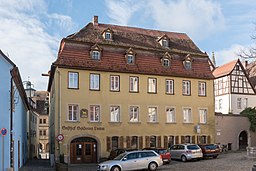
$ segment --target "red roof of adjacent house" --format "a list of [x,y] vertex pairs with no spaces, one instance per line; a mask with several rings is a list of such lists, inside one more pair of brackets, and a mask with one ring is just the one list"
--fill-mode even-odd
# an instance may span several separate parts
[[239,60],[240,59],[235,59],[237,60],[234,60],[230,62],[220,66],[216,68],[213,72],[214,77],[217,77],[215,78],[223,76],[230,74],[233,70],[235,66]]

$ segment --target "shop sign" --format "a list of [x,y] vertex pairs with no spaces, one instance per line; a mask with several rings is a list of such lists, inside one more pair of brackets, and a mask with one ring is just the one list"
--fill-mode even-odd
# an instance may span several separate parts
[[83,118],[88,118],[88,110],[86,109],[81,109],[80,112],[80,117]]
[[88,126],[90,127],[86,126],[62,126],[62,130],[71,131],[76,131],[74,130],[83,131],[104,131],[105,129],[104,127],[90,126],[92,127]]

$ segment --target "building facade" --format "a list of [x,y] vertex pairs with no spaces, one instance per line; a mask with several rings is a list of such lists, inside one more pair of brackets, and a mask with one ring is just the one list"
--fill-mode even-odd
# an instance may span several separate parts
[[200,51],[186,34],[136,28],[98,23],[98,18],[94,17],[92,22],[76,33],[64,38],[61,42],[58,57],[51,67],[48,89],[50,93],[50,117],[49,121],[50,145],[50,152],[57,162],[62,155],[64,162],[71,164],[99,162],[101,158],[107,158],[110,150],[116,148],[134,148],[141,149],[145,147],[167,147],[179,143],[210,143],[215,141],[214,99],[213,88],[213,76],[210,68],[208,55]]
[[239,59],[238,59],[223,65],[216,68],[213,73],[216,78],[214,81],[215,93],[215,100],[216,122],[216,142],[222,144],[228,145],[229,150],[235,150],[244,149],[248,146],[256,146],[256,135],[249,130],[250,123],[247,117],[241,116],[240,114],[245,108],[250,107],[254,107],[256,102],[255,90],[252,85],[247,74],[245,69]]
[[0,135],[1,139],[0,144],[1,151],[0,158],[0,170],[4,170],[10,169],[16,171],[22,166],[24,165],[28,158],[28,138],[29,130],[27,129],[28,119],[28,115],[29,107],[25,91],[24,90],[19,71],[15,64],[0,50],[0,68],[1,72],[0,79],[1,77],[0,92],[1,95],[0,100],[0,106],[1,110],[0,115],[1,116],[0,125],[1,132]]

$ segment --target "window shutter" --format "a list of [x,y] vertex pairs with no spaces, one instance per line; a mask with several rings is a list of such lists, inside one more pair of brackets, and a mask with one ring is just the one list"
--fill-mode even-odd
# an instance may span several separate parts
[[185,137],[183,136],[181,136],[181,144],[184,144],[185,142]]
[[192,143],[195,144],[195,136],[193,134],[192,139]]
[[158,144],[157,142],[158,147],[161,147],[161,136],[158,136]]
[[139,149],[142,149],[143,147],[143,136],[140,136],[139,139]]
[[175,139],[175,144],[179,144],[179,136],[176,136]]
[[126,142],[127,148],[130,148],[131,147],[131,143],[130,136],[126,136]]
[[148,136],[146,136],[146,147],[150,147],[150,137]]
[[111,138],[107,136],[107,151],[109,152],[111,149],[111,145],[110,147],[111,142]]
[[209,136],[207,136],[207,143],[211,143],[211,137]]
[[125,143],[123,143],[124,137],[122,135],[120,138],[120,143],[119,147],[122,148],[124,148],[123,144]]
[[167,148],[165,149],[169,148],[168,145],[168,137],[166,136],[164,136],[164,148]]

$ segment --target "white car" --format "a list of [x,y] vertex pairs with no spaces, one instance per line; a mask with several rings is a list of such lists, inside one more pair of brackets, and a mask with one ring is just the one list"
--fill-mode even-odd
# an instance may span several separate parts
[[157,168],[158,167],[163,165],[163,162],[161,156],[152,150],[146,150],[142,151],[132,151],[123,153],[116,157],[115,159],[103,162],[98,165],[98,170],[96,171],[127,171],[136,170],[147,169],[151,171],[155,171]]
[[173,159],[179,159],[185,162],[188,160],[196,159],[199,160],[203,158],[203,154],[201,149],[198,145],[194,144],[175,144],[177,145],[173,145],[170,149],[171,157]]

